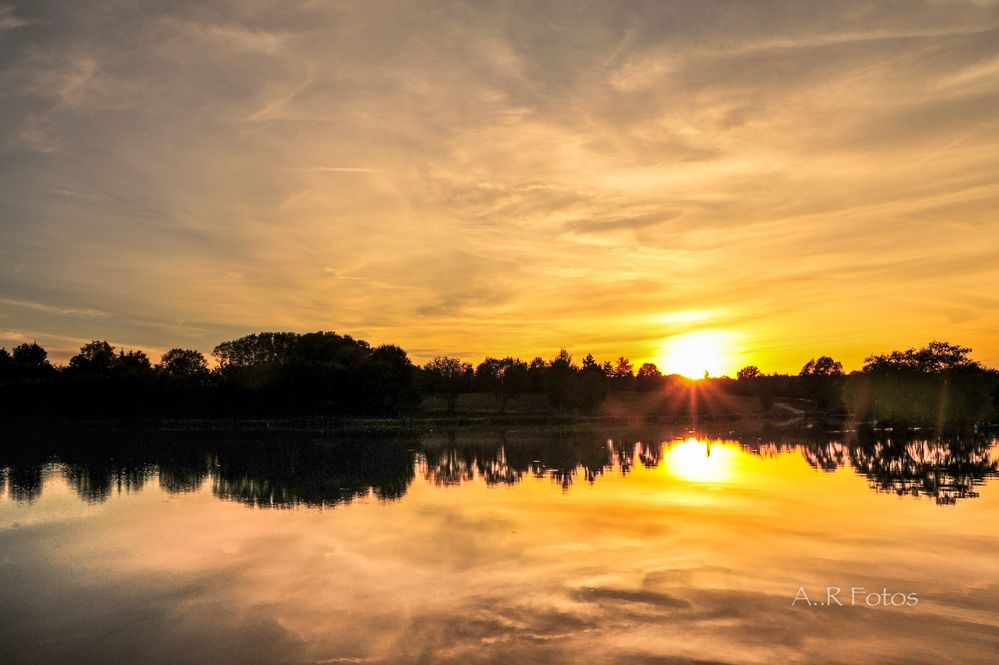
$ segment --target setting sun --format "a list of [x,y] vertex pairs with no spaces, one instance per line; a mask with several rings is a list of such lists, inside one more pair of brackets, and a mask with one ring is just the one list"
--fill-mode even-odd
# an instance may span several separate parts
[[999,0],[516,1],[216,0],[130,1],[0,0],[0,562],[0,662],[74,665],[78,662],[277,663],[657,663],[929,665],[999,661],[999,162]]
[[714,377],[732,371],[733,362],[732,335],[717,331],[698,331],[675,336],[667,339],[662,352],[662,371],[667,374],[679,374],[693,379],[703,378],[706,372]]

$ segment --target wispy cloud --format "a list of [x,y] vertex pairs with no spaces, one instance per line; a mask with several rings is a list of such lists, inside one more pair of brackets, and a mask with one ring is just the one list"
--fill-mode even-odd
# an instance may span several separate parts
[[565,225],[568,230],[581,233],[597,233],[624,230],[634,230],[659,225],[676,217],[677,213],[665,212],[652,212],[630,216],[606,218],[569,220]]
[[[651,357],[667,335],[703,324],[739,330],[747,347],[764,348],[763,368],[797,368],[825,341],[849,365],[888,344],[911,345],[941,336],[974,346],[982,359],[999,364],[999,312],[985,303],[999,270],[981,251],[999,243],[999,137],[995,117],[999,92],[999,8],[995,3],[919,1],[895,3],[762,2],[719,6],[680,2],[639,4],[598,2],[449,5],[227,3],[211,1],[150,9],[138,3],[109,10],[41,1],[0,9],[0,202],[0,283],[35,306],[4,303],[5,326],[70,334],[56,319],[98,323],[85,331],[167,347],[175,342],[210,350],[220,336],[266,328],[334,328],[435,352],[547,354],[566,344],[597,353]],[[727,312],[704,322],[664,316],[664,312]],[[113,317],[74,311],[73,302],[94,303]],[[202,321],[195,329],[168,322]]]
[[285,117],[287,110],[295,98],[307,90],[314,80],[314,71],[311,67],[300,82],[289,88],[282,88],[274,97],[264,102],[262,106],[252,113],[246,118],[247,122],[258,122],[272,120],[278,120]]
[[31,310],[63,316],[75,316],[97,318],[109,317],[109,313],[95,309],[87,308],[61,307],[43,303],[6,298],[0,298],[0,306],[6,306]]
[[31,24],[32,22],[16,14],[14,7],[8,6],[0,6],[0,31],[11,30],[23,27]]
[[382,170],[368,167],[350,166],[334,166],[321,165],[319,166],[288,169],[293,171],[327,173],[360,173],[364,174],[377,173]]

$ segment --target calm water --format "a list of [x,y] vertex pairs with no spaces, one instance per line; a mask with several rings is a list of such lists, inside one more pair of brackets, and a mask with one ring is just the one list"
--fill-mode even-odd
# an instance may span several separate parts
[[[999,656],[999,448],[988,438],[934,439],[919,435],[738,436],[732,433],[511,430],[406,436],[187,435],[106,439],[6,439],[0,468],[0,663],[992,663]],[[840,587],[839,602],[826,605],[828,587]]]

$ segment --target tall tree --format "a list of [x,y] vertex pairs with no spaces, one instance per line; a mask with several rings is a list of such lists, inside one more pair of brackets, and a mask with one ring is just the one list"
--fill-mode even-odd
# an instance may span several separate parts
[[14,347],[11,355],[11,359],[19,368],[27,370],[40,370],[50,367],[46,350],[35,342],[23,343]]
[[427,363],[422,369],[426,385],[431,392],[441,395],[446,399],[448,414],[454,414],[457,400],[460,394],[467,392],[472,374],[472,365],[464,362],[457,358],[442,356],[437,356]]
[[204,375],[208,370],[207,358],[199,351],[190,349],[173,348],[163,354],[158,367],[166,374],[173,377],[193,378]]
[[639,369],[636,376],[636,386],[639,391],[653,391],[663,386],[663,375],[654,363],[644,363]]
[[544,390],[550,404],[560,412],[569,405],[574,385],[574,379],[578,370],[574,363],[571,355],[563,348],[548,364],[544,376]]
[[74,373],[89,376],[109,376],[116,365],[117,359],[114,348],[106,341],[95,340],[82,346],[78,354],[71,357],[68,368]]
[[480,388],[493,394],[497,410],[501,414],[505,413],[507,403],[510,399],[515,398],[528,387],[529,379],[529,366],[519,359],[508,356],[502,359],[488,357],[477,367],[475,375]]
[[811,359],[805,364],[799,374],[801,376],[843,376],[843,364],[828,356],[821,356],[817,359]]

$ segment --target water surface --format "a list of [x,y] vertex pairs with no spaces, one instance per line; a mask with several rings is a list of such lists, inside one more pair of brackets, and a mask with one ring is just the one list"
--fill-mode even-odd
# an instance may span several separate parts
[[[687,431],[625,432],[586,430],[455,431],[420,435],[189,435],[6,439],[0,466],[0,663],[988,663],[999,650],[999,448],[987,436],[937,437],[916,433],[785,435]],[[839,587],[841,605],[825,605],[828,587]]]

